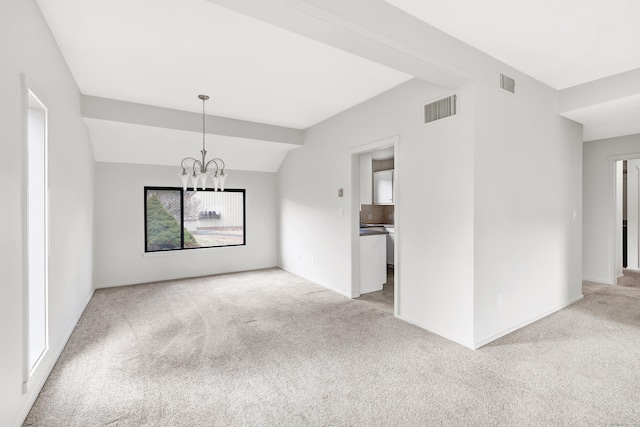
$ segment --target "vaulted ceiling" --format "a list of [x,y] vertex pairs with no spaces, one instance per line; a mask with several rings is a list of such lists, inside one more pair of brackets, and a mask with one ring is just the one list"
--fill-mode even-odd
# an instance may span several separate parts
[[[206,106],[207,114],[265,125],[266,133],[300,131],[416,76],[449,87],[458,87],[472,79],[466,72],[395,37],[393,32],[417,35],[448,33],[442,49],[460,40],[560,90],[640,68],[640,56],[635,45],[640,38],[640,2],[633,0],[518,0],[455,0],[443,1],[417,0],[126,0],[37,0],[82,93],[91,98],[124,101],[133,106],[163,108],[165,112],[193,113],[188,129],[168,129],[130,120],[116,121],[103,111],[86,118],[94,142],[96,160],[166,164],[191,153],[193,145],[184,141],[196,140],[202,103],[195,97],[202,92],[212,96]],[[247,162],[239,155],[231,169],[276,170],[285,152],[300,145],[296,142],[261,138],[258,132],[253,135],[237,135],[225,141],[211,138],[211,148],[230,151],[234,146],[250,152],[258,147],[264,163],[258,160]],[[603,102],[577,106],[564,112],[570,118],[585,121],[585,136],[591,123],[601,127]],[[163,146],[163,154],[153,159],[129,156],[133,143],[141,153]],[[218,133],[209,126],[208,133]]]

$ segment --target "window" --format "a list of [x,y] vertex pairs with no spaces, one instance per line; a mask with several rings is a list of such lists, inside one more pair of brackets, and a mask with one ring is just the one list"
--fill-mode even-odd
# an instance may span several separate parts
[[145,213],[145,252],[152,252],[245,245],[245,189],[226,189],[222,192],[213,190],[185,191],[181,188],[171,187],[144,187]]
[[48,185],[47,119],[47,108],[28,87],[25,92],[27,97],[26,128],[26,157],[27,179],[26,206],[26,252],[27,256],[26,283],[26,324],[27,338],[25,343],[26,347],[26,359],[25,385],[49,349],[48,320],[48,205],[47,201]]

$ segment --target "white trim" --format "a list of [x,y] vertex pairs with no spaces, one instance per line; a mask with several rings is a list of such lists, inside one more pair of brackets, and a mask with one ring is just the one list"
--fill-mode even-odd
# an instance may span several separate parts
[[76,327],[79,320],[86,309],[95,292],[94,288],[85,300],[79,313],[65,335],[46,371],[42,378],[38,383],[28,387],[28,391],[33,391],[29,400],[18,420],[18,421],[15,425],[18,427],[23,425],[37,398],[53,369],[69,340]]
[[582,281],[589,281],[589,282],[601,284],[606,285],[611,285],[611,283],[606,282],[599,278],[594,278],[582,276]]
[[401,221],[399,213],[399,202],[398,183],[400,178],[399,155],[400,135],[396,135],[350,148],[351,180],[351,200],[350,204],[351,210],[350,226],[348,230],[348,237],[351,247],[351,298],[356,298],[360,296],[360,274],[359,270],[360,262],[359,234],[360,214],[360,195],[359,190],[360,172],[359,155],[386,148],[394,147],[394,178],[393,182],[394,202],[394,226],[396,230],[396,235],[394,241],[394,316],[398,317],[400,312],[399,304],[401,288],[400,284],[399,245],[401,233],[398,226]]
[[383,139],[353,147],[349,150],[351,154],[359,154],[377,150],[391,147],[395,145],[399,141],[400,137],[398,134],[394,136],[388,137]]
[[[94,284],[95,289],[103,289],[127,286],[134,286],[138,285],[163,282],[177,280],[202,278],[212,276],[253,271],[274,268],[280,268],[286,270],[277,264],[272,266],[268,266],[252,268],[247,270],[235,270],[212,272],[205,273],[193,276],[181,276],[183,275],[168,277],[165,275],[155,278],[147,278],[143,281],[111,283],[107,284]],[[298,276],[302,277],[301,275],[297,274]]]
[[480,341],[475,342],[473,349],[477,349],[493,341],[519,329],[537,321],[553,313],[561,310],[578,301],[584,298],[583,294],[578,297],[568,302],[553,309],[547,311],[541,314],[537,315],[530,319],[520,323],[488,338]]
[[411,318],[401,315],[396,316],[401,320],[419,327],[429,332],[440,336],[450,341],[454,342],[470,349],[475,350],[474,344],[458,337],[439,330],[421,322],[415,320]]
[[453,342],[457,343],[473,350],[476,350],[494,341],[519,329],[537,321],[553,313],[561,310],[583,299],[583,295],[579,295],[581,296],[555,308],[547,311],[532,318],[518,324],[492,336],[483,340],[471,343],[456,336],[446,333],[421,322],[405,316],[399,315],[397,317],[402,320],[415,325],[429,332],[434,333]]
[[[22,264],[22,309],[23,325],[22,338],[23,342],[22,369],[23,393],[26,393],[29,376],[29,324],[28,320],[29,304],[29,266],[28,262],[29,256],[29,249],[28,244],[23,244],[22,249],[22,257],[24,261]],[[23,218],[28,216],[28,116],[28,107],[29,89],[26,82],[26,76],[21,74],[22,91],[21,122],[22,133],[21,137],[22,149],[22,177],[21,190],[22,198],[21,202],[22,216]],[[22,221],[22,238],[23,242],[28,242],[28,220]]]
[[[618,237],[616,231],[616,217],[617,213],[616,198],[616,169],[615,165],[617,161],[640,159],[640,152],[632,152],[634,153],[620,154],[608,156],[609,167],[607,188],[609,193],[608,197],[609,209],[609,224],[607,225],[609,229],[609,255],[608,259],[609,267],[609,272],[606,284],[613,285],[617,283],[616,279],[617,275],[616,254],[616,249],[618,244],[622,244],[621,238]],[[603,283],[598,280],[597,283]]]
[[299,273],[294,270],[289,269],[282,265],[277,266],[284,271],[302,278],[312,283],[327,289],[338,294],[350,299],[355,298],[351,296],[338,289],[320,282],[312,278]]
[[[184,255],[196,253],[207,253],[216,250],[236,248],[245,248],[248,246],[245,244],[241,245],[216,246],[188,249],[182,249],[168,250],[148,252],[142,252],[141,255],[143,257],[158,257],[178,255]],[[143,239],[144,242],[144,236]]]
[[[25,261],[23,265],[23,305],[22,309],[23,317],[23,393],[27,393],[30,388],[29,382],[50,349],[49,334],[49,265],[50,243],[49,234],[50,200],[48,156],[48,109],[40,96],[36,95],[37,90],[33,89],[25,74],[21,73],[22,109],[22,142],[23,146],[22,201],[23,216],[28,220],[23,221],[22,232],[24,244],[23,249],[23,257]],[[29,133],[29,114],[31,99],[40,106],[43,113],[43,151],[44,163],[43,168],[44,190],[44,273],[44,348],[35,363],[31,366],[30,353],[30,300],[29,293],[30,283],[29,279],[30,273],[29,216],[29,182],[31,178],[29,150],[30,142]]]

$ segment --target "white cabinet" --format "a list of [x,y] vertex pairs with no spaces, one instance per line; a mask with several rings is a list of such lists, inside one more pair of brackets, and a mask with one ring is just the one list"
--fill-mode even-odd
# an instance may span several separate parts
[[359,237],[360,245],[360,294],[383,290],[383,286],[386,281],[386,265],[385,261],[386,255],[386,234],[377,234],[373,235],[364,235]]
[[372,181],[372,153],[366,153],[359,156],[360,172],[360,204],[370,205],[373,204],[372,199],[372,190],[373,186]]
[[387,264],[393,266],[394,264],[394,260],[395,238],[395,227],[389,227],[385,226],[385,230],[387,231],[386,256]]
[[393,193],[393,170],[377,171],[373,173],[373,196],[374,204],[379,205],[389,205],[394,204]]

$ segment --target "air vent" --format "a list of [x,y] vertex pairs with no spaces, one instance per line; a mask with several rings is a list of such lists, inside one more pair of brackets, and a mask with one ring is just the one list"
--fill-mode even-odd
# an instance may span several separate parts
[[424,124],[428,123],[448,117],[455,115],[457,110],[457,95],[453,95],[431,103],[424,106]]
[[515,80],[503,74],[500,74],[500,87],[503,89],[512,93],[515,93]]

